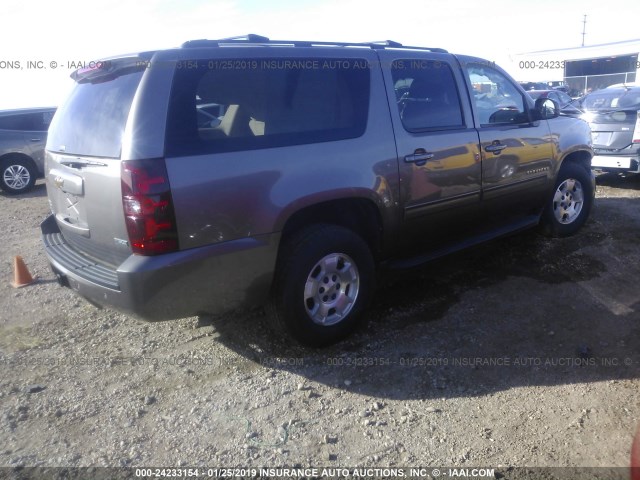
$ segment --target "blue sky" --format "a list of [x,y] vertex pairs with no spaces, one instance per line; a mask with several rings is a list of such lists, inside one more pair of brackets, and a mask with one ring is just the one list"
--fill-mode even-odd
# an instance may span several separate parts
[[[480,56],[495,61],[509,71],[513,54],[531,51],[580,46],[583,14],[588,14],[586,45],[638,38],[638,22],[640,7],[638,0],[619,0],[612,2],[589,0],[536,0],[529,2],[498,0],[409,0],[379,3],[359,0],[207,0],[149,0],[138,2],[126,0],[3,0],[0,10],[4,22],[0,32],[0,109],[59,104],[70,87],[68,62],[86,61],[128,52],[176,46],[189,39],[216,38],[252,33],[283,39],[357,41],[392,39],[408,45],[437,46],[453,52]],[[42,63],[43,69],[26,69],[28,60]]]

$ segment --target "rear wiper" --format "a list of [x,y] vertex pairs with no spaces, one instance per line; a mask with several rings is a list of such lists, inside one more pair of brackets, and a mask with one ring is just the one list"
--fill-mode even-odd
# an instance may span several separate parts
[[83,160],[78,159],[74,160],[64,160],[59,163],[72,168],[77,168],[77,169],[89,166],[109,166],[105,163],[96,161],[88,160]]

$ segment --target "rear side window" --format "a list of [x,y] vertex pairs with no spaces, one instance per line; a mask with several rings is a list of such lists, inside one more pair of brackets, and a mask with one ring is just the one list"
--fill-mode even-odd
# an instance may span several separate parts
[[257,59],[192,61],[179,64],[175,75],[167,125],[166,155],[170,156],[244,150],[331,141],[358,137],[364,133],[368,114],[370,79],[369,66],[366,60],[305,58],[281,59]]
[[398,60],[393,62],[391,70],[399,113],[404,127],[411,132],[426,130],[442,130],[460,128],[464,125],[460,100],[452,70],[448,64],[436,61]]
[[121,153],[122,138],[133,99],[143,73],[143,69],[132,71],[128,69],[121,75],[97,79],[93,82],[81,83],[77,85],[66,102],[56,113],[49,134],[47,145],[48,150],[80,155],[114,158],[119,158]]

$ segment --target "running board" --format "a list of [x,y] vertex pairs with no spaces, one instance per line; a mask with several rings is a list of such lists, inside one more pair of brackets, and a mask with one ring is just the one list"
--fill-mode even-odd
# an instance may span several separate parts
[[532,228],[538,225],[540,218],[538,215],[531,215],[509,225],[483,233],[471,238],[454,244],[448,247],[440,249],[408,258],[389,261],[383,264],[390,269],[406,269],[418,267],[436,259],[468,248],[476,246],[491,240],[506,236],[525,230]]

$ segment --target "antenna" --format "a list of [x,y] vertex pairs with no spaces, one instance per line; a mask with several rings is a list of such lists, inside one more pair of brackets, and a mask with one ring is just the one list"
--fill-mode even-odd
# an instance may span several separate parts
[[587,15],[585,14],[583,20],[582,24],[583,22],[582,40],[582,45],[580,46],[584,47],[584,40],[586,33],[586,27],[587,19]]

